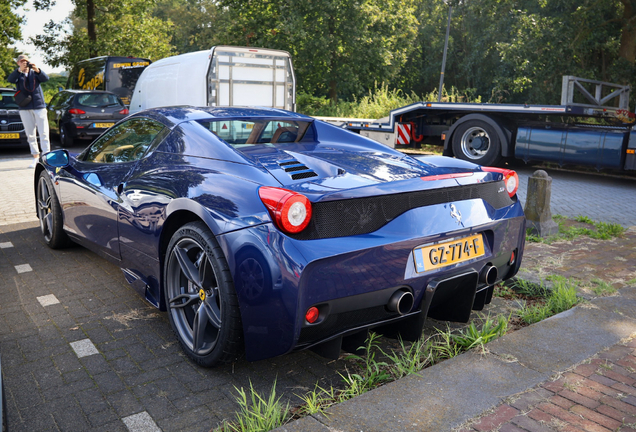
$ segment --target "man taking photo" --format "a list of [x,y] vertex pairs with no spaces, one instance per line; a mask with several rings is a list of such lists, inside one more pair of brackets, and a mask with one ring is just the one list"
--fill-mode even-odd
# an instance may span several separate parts
[[29,62],[27,55],[20,55],[17,59],[18,68],[9,75],[7,81],[15,84],[18,91],[23,92],[25,96],[32,98],[29,102],[19,107],[19,113],[24,126],[31,152],[34,159],[29,167],[35,167],[40,154],[38,143],[36,136],[36,127],[40,138],[40,144],[43,152],[50,152],[49,130],[46,109],[46,105],[40,84],[49,80],[49,77],[34,64]]

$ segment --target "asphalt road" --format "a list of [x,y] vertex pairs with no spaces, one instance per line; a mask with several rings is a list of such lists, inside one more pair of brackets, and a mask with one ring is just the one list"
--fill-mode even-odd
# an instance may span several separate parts
[[[306,351],[254,363],[241,362],[217,369],[201,369],[184,357],[171,331],[167,316],[154,310],[130,288],[119,269],[83,248],[73,247],[63,251],[52,251],[43,244],[34,210],[32,170],[27,168],[31,158],[25,148],[0,152],[0,332],[0,352],[6,382],[10,429],[14,431],[61,431],[97,430],[120,431],[193,430],[209,431],[224,419],[232,419],[238,407],[235,401],[236,388],[249,388],[251,382],[261,395],[268,395],[272,384],[276,381],[278,393],[293,404],[299,401],[297,395],[311,391],[317,383],[326,388],[341,383],[340,373],[345,373],[346,360],[329,361]],[[552,213],[570,216],[586,215],[596,220],[619,223],[626,226],[636,225],[636,180],[593,175],[548,171],[553,178]],[[520,175],[520,197],[524,200],[527,178],[535,169],[517,167]]]

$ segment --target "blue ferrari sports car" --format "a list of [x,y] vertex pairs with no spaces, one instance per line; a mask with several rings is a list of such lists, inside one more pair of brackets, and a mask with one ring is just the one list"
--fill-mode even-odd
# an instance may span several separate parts
[[300,114],[275,109],[170,107],[141,111],[119,122],[78,155],[60,149],[43,155],[35,171],[36,208],[45,242],[54,249],[76,242],[117,263],[132,286],[153,305],[168,312],[172,328],[187,355],[201,366],[212,366],[233,361],[243,353],[250,362],[310,347],[324,356],[337,357],[342,347],[361,339],[371,327],[412,340],[420,336],[425,317],[466,322],[472,310],[479,310],[490,302],[495,284],[518,273],[525,240],[525,216],[516,195],[518,177],[514,171],[477,165],[441,156],[413,158],[356,134]]

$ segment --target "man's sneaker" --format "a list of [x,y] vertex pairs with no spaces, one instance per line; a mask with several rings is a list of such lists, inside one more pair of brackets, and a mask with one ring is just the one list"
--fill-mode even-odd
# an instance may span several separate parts
[[31,164],[27,167],[30,168],[34,168],[36,165],[38,161],[38,159],[36,158],[34,159],[33,159]]

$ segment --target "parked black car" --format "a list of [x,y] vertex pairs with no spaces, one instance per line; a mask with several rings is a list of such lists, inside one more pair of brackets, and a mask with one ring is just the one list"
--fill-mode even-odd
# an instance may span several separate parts
[[73,146],[75,139],[94,139],[118,121],[128,115],[128,110],[118,96],[111,92],[92,90],[63,90],[56,94],[47,106],[47,112],[50,131],[59,135],[62,145],[66,147]]
[[24,145],[28,146],[26,135],[18,110],[18,106],[14,99],[15,89],[0,87],[0,146],[4,147],[9,146]]

